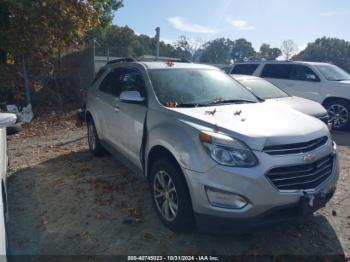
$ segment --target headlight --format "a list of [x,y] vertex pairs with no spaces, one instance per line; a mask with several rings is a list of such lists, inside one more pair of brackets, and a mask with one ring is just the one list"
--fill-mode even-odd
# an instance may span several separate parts
[[253,152],[244,144],[238,140],[222,134],[209,132],[202,132],[199,136],[201,142],[206,150],[213,160],[222,165],[228,166],[241,167],[252,167],[257,165],[258,161]]

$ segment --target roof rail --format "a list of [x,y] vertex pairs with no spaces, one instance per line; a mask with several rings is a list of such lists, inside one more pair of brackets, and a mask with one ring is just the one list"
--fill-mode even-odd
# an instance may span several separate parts
[[140,62],[158,62],[156,61],[165,62],[171,62],[176,63],[174,62],[183,63],[192,63],[192,61],[182,58],[161,57],[158,58],[158,59],[154,56],[150,56],[146,55],[138,58],[128,57],[121,58],[115,59],[112,60],[107,62],[107,65],[119,63],[123,63]]
[[164,62],[168,61],[173,62],[187,63],[191,63],[193,62],[189,60],[184,58],[180,58],[166,57],[159,57],[158,59],[154,56],[149,55],[145,55],[138,58],[137,61],[150,62],[157,61]]
[[297,62],[293,60],[247,60],[249,61],[236,62],[233,64],[238,64],[253,63],[283,63],[288,62],[292,63],[293,62]]
[[121,63],[136,62],[137,60],[131,57],[127,57],[123,58],[120,58],[112,60],[107,62],[107,66],[109,64]]

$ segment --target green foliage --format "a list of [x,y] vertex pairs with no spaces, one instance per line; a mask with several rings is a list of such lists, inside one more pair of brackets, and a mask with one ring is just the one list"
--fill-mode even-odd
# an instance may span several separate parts
[[231,53],[231,55],[232,59],[236,62],[242,62],[246,60],[253,59],[256,55],[256,53],[253,47],[252,46],[251,42],[249,42],[245,39],[238,39],[233,42]]
[[51,70],[52,66],[62,54],[78,48],[84,44],[87,32],[98,26],[111,21],[113,11],[121,7],[122,3],[117,0],[15,0],[0,0],[0,73],[3,78],[0,84],[0,89],[17,90],[18,86],[24,85],[21,73],[21,69],[22,58],[25,58],[32,88],[37,77],[45,75],[46,77]]
[[219,64],[220,63],[230,63],[231,58],[232,59],[231,55],[231,51],[234,44],[232,40],[224,38],[219,38],[208,42],[204,44],[203,49],[201,52],[200,58],[200,62],[209,63]]
[[254,59],[256,56],[256,52],[252,46],[251,42],[250,42],[245,39],[238,39],[234,41],[224,38],[220,38],[206,43],[203,48],[200,60],[202,62],[219,64],[220,63],[229,63],[233,60],[235,62],[241,62],[247,60]]
[[282,54],[281,50],[278,48],[271,48],[269,44],[265,44],[265,43],[261,45],[259,53],[257,53],[257,58],[259,59],[270,60],[274,60]]
[[[155,38],[144,35],[136,35],[134,31],[127,26],[121,27],[114,25],[109,25],[109,26],[95,30],[94,35],[96,42],[96,55],[106,56],[109,49],[109,55],[117,57],[129,57],[131,56],[136,57],[144,55],[155,55],[155,51],[156,47]],[[174,46],[167,44],[160,40],[160,56],[179,56],[176,51]]]
[[350,73],[350,42],[343,40],[335,38],[330,38],[324,37],[315,40],[314,42],[308,44],[307,48],[301,52],[297,55],[293,57],[293,60],[299,60],[319,62],[327,62],[332,63],[344,69]]

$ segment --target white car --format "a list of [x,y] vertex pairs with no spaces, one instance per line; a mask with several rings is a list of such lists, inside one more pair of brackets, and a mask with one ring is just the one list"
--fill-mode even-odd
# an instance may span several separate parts
[[231,70],[230,74],[237,74],[252,75],[262,77],[266,79],[278,87],[292,95],[313,100],[323,105],[329,113],[333,128],[338,129],[350,129],[350,74],[338,67],[334,65],[326,63],[310,62],[302,62],[288,61],[284,62],[274,61],[264,61],[262,62],[255,62],[239,63],[235,64]]
[[0,261],[6,261],[5,257],[6,253],[6,229],[5,225],[6,221],[7,204],[6,191],[6,175],[8,159],[7,158],[7,150],[6,131],[6,127],[13,125],[16,121],[16,117],[14,114],[0,113],[0,164],[1,186],[0,192],[1,190],[0,212]]
[[308,115],[313,116],[324,122],[325,124],[329,125],[329,116],[325,108],[320,104],[312,100],[306,99],[300,97],[292,96],[277,87],[271,83],[261,78],[255,76],[243,75],[230,75],[237,81],[247,88],[255,95],[260,99],[264,101],[264,103],[269,104],[271,103],[289,107],[296,110]]

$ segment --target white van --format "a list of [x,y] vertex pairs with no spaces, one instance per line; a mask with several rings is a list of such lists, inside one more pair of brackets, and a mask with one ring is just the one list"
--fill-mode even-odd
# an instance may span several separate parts
[[253,75],[264,78],[285,91],[292,95],[297,96],[316,101],[323,105],[329,113],[332,126],[336,129],[350,129],[350,74],[338,67],[334,65],[326,63],[286,61],[285,62],[273,61],[256,62],[238,63],[231,68],[230,74]]

